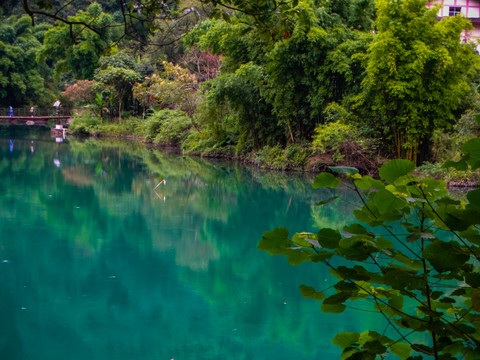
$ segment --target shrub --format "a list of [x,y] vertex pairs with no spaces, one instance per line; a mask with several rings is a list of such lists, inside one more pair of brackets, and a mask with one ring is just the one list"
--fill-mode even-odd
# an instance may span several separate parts
[[143,136],[142,125],[142,121],[134,117],[128,117],[130,118],[123,119],[121,123],[113,122],[115,123],[107,122],[102,122],[98,127],[99,132],[109,135],[118,136],[125,136],[129,135],[138,136]]
[[451,132],[447,132],[443,130],[439,130],[435,131],[432,137],[433,144],[432,149],[432,160],[438,162],[454,159],[459,159],[461,155],[461,146],[467,141],[479,135],[480,126],[477,122],[478,115],[471,111],[464,114],[456,124]]
[[461,183],[465,185],[475,184],[479,181],[480,177],[480,170],[471,170],[459,171],[455,169],[451,168],[444,168],[441,163],[435,163],[425,162],[420,166],[416,168],[416,172],[426,177],[431,177],[437,179],[441,179],[445,181],[450,184]]
[[286,150],[287,152],[286,157],[288,160],[289,164],[293,165],[296,168],[300,167],[304,167],[307,161],[312,154],[312,150],[305,148],[303,148],[297,145],[289,145]]
[[313,136],[312,145],[314,149],[321,152],[325,152],[326,149],[329,148],[337,152],[340,144],[346,142],[350,141],[354,141],[358,138],[359,134],[359,130],[355,126],[343,123],[339,121],[336,121],[325,124],[318,125],[315,129],[315,135]]
[[183,112],[179,110],[169,110],[165,109],[165,110],[156,111],[145,120],[145,140],[158,143],[180,144],[187,136],[192,123],[190,118]]
[[75,134],[89,134],[95,132],[98,128],[98,126],[101,122],[101,118],[88,114],[88,111],[84,111],[81,115],[73,117],[72,122],[69,126],[69,131]]
[[208,131],[191,131],[186,137],[182,143],[182,147],[185,152],[188,153],[198,152],[215,146],[215,140]]
[[286,156],[286,152],[278,145],[272,147],[267,145],[257,152],[258,157],[261,162],[270,168],[277,169],[287,169],[288,160]]

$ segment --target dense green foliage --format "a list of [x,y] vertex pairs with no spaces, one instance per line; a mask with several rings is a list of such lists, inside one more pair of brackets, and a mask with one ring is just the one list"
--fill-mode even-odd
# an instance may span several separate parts
[[54,96],[51,90],[48,89],[46,82],[51,76],[51,71],[44,62],[38,62],[36,58],[42,43],[47,26],[32,27],[30,19],[26,16],[19,18],[12,16],[7,19],[0,17],[0,107],[33,105],[42,106],[51,102]]
[[[413,162],[406,160],[393,160],[380,167],[380,180],[360,175],[355,168],[331,168],[334,172],[347,173],[347,182],[357,194],[360,206],[354,213],[357,221],[340,229],[322,228],[316,233],[308,232],[295,233],[290,239],[288,229],[280,228],[265,233],[258,247],[274,255],[285,255],[292,266],[308,261],[324,263],[339,281],[332,288],[319,291],[308,285],[300,285],[302,296],[321,301],[323,312],[340,313],[350,306],[358,308],[354,301],[369,305],[384,316],[388,330],[382,334],[371,329],[362,333],[339,333],[332,341],[343,349],[342,359],[369,359],[382,358],[390,352],[402,359],[421,359],[424,355],[439,359],[454,359],[458,356],[467,359],[477,359],[479,355],[480,330],[477,318],[480,312],[479,287],[480,234],[478,226],[480,222],[480,190],[471,190],[466,196],[466,202],[449,197],[445,181],[428,178],[419,178],[411,174],[415,167]],[[480,137],[464,143],[462,150],[465,154],[460,161],[444,164],[462,170],[480,168]],[[337,188],[342,180],[329,173],[321,173],[314,179],[313,188]],[[338,195],[319,204],[320,205],[336,200]],[[427,340],[418,333],[428,333]],[[340,262],[335,257],[345,260]]]
[[[51,102],[53,92],[66,105],[86,108],[100,118],[99,123],[130,116],[145,118],[152,112],[166,109],[186,112],[191,125],[184,136],[167,141],[182,146],[184,150],[217,156],[219,151],[232,156],[270,162],[273,148],[289,154],[292,147],[312,156],[302,156],[293,163],[303,169],[322,159],[328,165],[337,164],[358,166],[363,174],[371,171],[369,161],[396,156],[407,158],[419,164],[426,160],[434,161],[438,132],[445,135],[444,144],[458,138],[455,125],[465,111],[477,114],[477,86],[480,64],[473,45],[458,40],[462,32],[472,25],[462,16],[437,20],[437,8],[428,8],[426,0],[341,0],[332,2],[315,0],[267,1],[239,0],[232,3],[208,0],[149,1],[141,4],[111,0],[88,1],[28,0],[21,4],[37,26],[27,25],[27,18],[8,17],[2,24],[1,36],[6,44],[0,57],[1,72],[0,107],[26,107],[41,99],[46,104]],[[278,156],[274,167],[288,168],[292,165],[288,157]],[[20,7],[5,2],[5,13],[9,15],[20,11]],[[18,41],[25,41],[27,35],[38,39],[35,47],[31,41],[17,49]],[[181,121],[173,127],[183,128],[185,123]],[[361,156],[344,156],[354,151]],[[14,62],[19,70],[11,71]]]
[[55,64],[55,70],[58,77],[63,73],[70,73],[76,79],[92,79],[100,58],[112,39],[112,32],[111,28],[106,26],[111,24],[113,20],[111,15],[102,12],[102,7],[97,3],[93,3],[84,11],[80,10],[76,15],[69,18],[72,21],[83,21],[99,25],[106,28],[100,34],[96,33],[81,25],[76,25],[71,27],[66,24],[60,24],[51,28],[46,32],[42,50],[40,54],[41,58],[52,60]]
[[367,106],[365,113],[372,111],[377,126],[384,129],[385,135],[394,142],[397,157],[404,157],[417,162],[417,154],[423,155],[429,151],[431,138],[435,129],[450,127],[455,118],[455,112],[472,92],[472,81],[478,73],[480,66],[479,59],[472,48],[461,44],[458,34],[464,29],[472,27],[465,17],[450,17],[437,22],[437,7],[427,9],[427,1],[407,0],[400,2],[385,0],[377,0],[377,26],[378,34],[371,43],[367,56],[366,77],[363,84],[364,90],[362,101],[366,102]]

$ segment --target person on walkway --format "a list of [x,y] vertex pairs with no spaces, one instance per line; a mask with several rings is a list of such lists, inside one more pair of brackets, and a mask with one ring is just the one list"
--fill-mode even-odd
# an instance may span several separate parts
[[9,117],[14,117],[13,107],[11,106],[10,105],[9,112]]
[[32,118],[34,115],[34,108],[33,105],[30,109],[30,114]]

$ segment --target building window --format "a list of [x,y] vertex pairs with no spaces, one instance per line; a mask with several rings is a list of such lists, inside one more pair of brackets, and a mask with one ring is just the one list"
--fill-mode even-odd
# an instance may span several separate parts
[[449,16],[456,16],[457,14],[461,14],[461,7],[449,7]]

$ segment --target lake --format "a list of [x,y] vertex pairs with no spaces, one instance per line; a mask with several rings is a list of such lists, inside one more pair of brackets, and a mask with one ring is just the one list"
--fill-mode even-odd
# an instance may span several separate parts
[[[337,282],[322,264],[289,265],[284,257],[269,255],[256,247],[264,232],[283,225],[292,231],[317,230],[324,226],[338,227],[351,219],[349,203],[337,201],[319,209],[315,203],[332,195],[335,191],[311,189],[312,177],[251,169],[233,164],[208,161],[149,149],[137,143],[67,139],[62,142],[51,137],[47,128],[3,126],[0,130],[0,307],[0,358],[9,360],[120,359],[150,360],[241,359],[338,359],[342,351],[330,341],[339,331],[359,331],[369,327],[381,332],[383,327],[374,326],[380,320],[371,313],[351,310],[339,315],[324,314],[315,300],[302,298],[298,286],[304,284],[324,291]],[[336,190],[343,196],[347,190]]]

